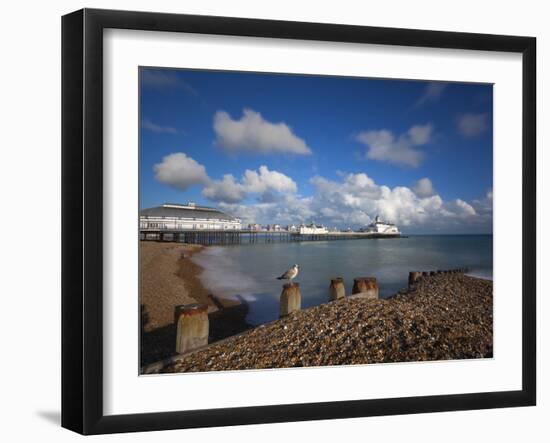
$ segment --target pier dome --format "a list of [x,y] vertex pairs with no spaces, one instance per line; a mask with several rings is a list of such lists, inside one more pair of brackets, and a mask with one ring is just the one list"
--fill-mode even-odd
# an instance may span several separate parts
[[140,210],[140,231],[179,230],[229,230],[241,229],[241,220],[225,213],[215,208],[203,206],[199,206],[192,202],[185,204],[166,203],[160,206]]

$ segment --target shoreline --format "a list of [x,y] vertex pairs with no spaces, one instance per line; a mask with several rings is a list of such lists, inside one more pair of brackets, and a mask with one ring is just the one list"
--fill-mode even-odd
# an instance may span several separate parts
[[149,369],[147,373],[202,372],[212,371],[326,366],[360,364],[489,358],[493,357],[493,282],[459,274],[446,274],[426,277],[409,290],[401,290],[389,299],[365,300],[347,298],[298,311],[285,318],[261,325],[239,335],[174,358],[165,364]]
[[199,276],[204,269],[190,258],[203,250],[206,246],[171,242],[140,241],[139,283],[140,325],[140,367],[175,355],[175,327],[173,318],[175,307],[182,304],[201,303],[208,305],[209,317],[213,326],[210,330],[210,339],[212,343],[248,329],[252,327],[244,321],[249,308],[242,301],[220,298],[211,293],[203,284]]
[[[253,327],[245,321],[250,307],[245,300],[219,298],[212,294],[202,282],[200,275],[204,268],[192,259],[193,255],[205,250],[205,246],[168,242],[140,242],[140,305],[142,309],[140,360],[142,373],[213,371],[220,370],[276,368],[282,367],[371,363],[379,360],[364,356],[355,361],[339,362],[339,356],[332,355],[326,360],[311,358],[312,343],[319,342],[317,348],[324,346],[332,353],[334,349],[330,349],[332,338],[326,338],[321,330],[319,337],[310,336],[308,340],[299,342],[298,346],[304,354],[299,362],[293,361],[293,356],[288,354],[288,347],[295,350],[297,345],[289,341],[279,350],[280,356],[273,354],[266,356],[266,351],[272,347],[280,325],[289,326],[290,319],[275,320]],[[469,318],[471,313],[477,317],[477,324],[486,325],[491,318],[491,328],[484,331],[478,344],[469,342],[470,349],[478,349],[472,354],[464,351],[459,358],[478,358],[492,355],[492,280],[485,280],[479,277],[461,274],[429,277],[412,290],[402,289],[385,299],[379,299],[363,307],[350,322],[347,311],[341,305],[352,303],[351,308],[355,309],[357,301],[349,299],[330,303],[323,303],[300,311],[291,315],[293,330],[299,331],[299,336],[308,337],[316,327],[316,319],[335,317],[334,323],[341,329],[340,338],[344,337],[357,327],[356,320],[365,312],[369,313],[375,305],[379,306],[379,325],[388,323],[388,314],[381,314],[387,306],[403,308],[400,317],[422,313],[423,322],[432,320],[444,331],[458,327],[462,328],[460,317],[454,319],[454,325],[450,325],[441,313],[448,313],[451,306]],[[175,354],[175,326],[173,322],[174,309],[177,304],[207,303],[210,322],[209,343],[206,347],[181,356]],[[263,357],[263,361],[251,361],[250,356],[242,355],[243,363],[236,366],[234,361],[203,365],[205,356],[211,355],[212,349],[224,348],[222,355],[239,355],[238,348],[244,348]],[[432,355],[420,353],[419,360],[442,359],[453,358],[453,346],[448,344],[446,350],[433,350]],[[419,361],[411,358],[412,353],[399,354],[399,345],[391,344],[395,356],[385,357],[380,361]],[[385,325],[389,329],[382,333],[382,337],[399,333],[400,319],[394,319],[397,325]],[[477,297],[482,297],[484,305],[482,319],[478,311],[481,306],[475,306]],[[316,311],[315,318],[308,319],[312,311]],[[365,343],[369,348],[378,344]],[[479,326],[467,324],[470,329]],[[441,332],[436,329],[432,333],[436,335]],[[476,348],[480,342],[485,348]],[[461,305],[469,306],[470,312]],[[263,336],[258,342],[256,335]],[[385,354],[387,349],[377,351]]]

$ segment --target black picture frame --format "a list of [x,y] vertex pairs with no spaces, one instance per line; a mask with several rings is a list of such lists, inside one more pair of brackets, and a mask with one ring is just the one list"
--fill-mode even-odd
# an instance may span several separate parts
[[[536,404],[536,38],[525,37],[371,27],[173,14],[83,9],[64,16],[62,20],[62,426],[83,434],[95,434],[310,420],[524,406]],[[103,340],[102,336],[103,196],[103,30],[109,28],[325,41],[522,53],[523,77],[522,117],[523,197],[522,368],[522,389],[517,391],[491,392],[397,398],[232,408],[105,416],[103,410]]]

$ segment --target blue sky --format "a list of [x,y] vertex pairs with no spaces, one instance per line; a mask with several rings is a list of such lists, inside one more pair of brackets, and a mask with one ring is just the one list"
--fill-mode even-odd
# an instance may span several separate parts
[[242,218],[244,222],[294,224],[313,221],[339,227],[357,227],[370,222],[377,214],[398,224],[405,233],[492,233],[492,85],[316,76],[140,68],[140,206],[148,207],[167,202],[193,202],[219,208]]

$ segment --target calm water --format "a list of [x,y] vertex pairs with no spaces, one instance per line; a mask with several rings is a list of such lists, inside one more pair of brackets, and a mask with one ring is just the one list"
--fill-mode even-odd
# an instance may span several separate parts
[[491,235],[415,236],[397,239],[348,240],[317,242],[257,244],[218,247],[213,246],[194,256],[194,260],[205,269],[201,276],[202,283],[218,297],[239,297],[247,301],[250,306],[248,321],[255,325],[275,320],[278,316],[278,305],[282,282],[274,279],[295,263],[300,264],[300,275],[294,280],[300,283],[302,296],[302,307],[311,307],[327,301],[330,278],[344,277],[347,292],[351,289],[354,277],[371,276],[378,278],[381,297],[386,297],[407,286],[408,272],[414,270],[432,270],[468,267],[473,275],[485,278],[492,278],[493,256],[493,243]]

